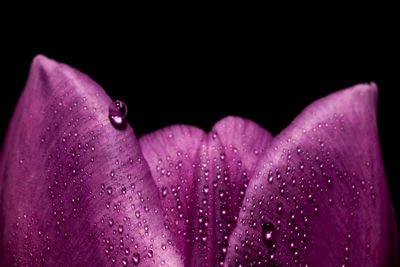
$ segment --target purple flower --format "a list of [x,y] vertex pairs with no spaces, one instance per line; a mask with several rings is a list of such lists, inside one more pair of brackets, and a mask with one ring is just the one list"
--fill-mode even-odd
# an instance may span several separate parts
[[124,107],[122,102],[113,102],[101,87],[84,74],[68,66],[39,55],[33,61],[28,81],[13,115],[2,149],[0,161],[0,265],[5,266],[135,266],[337,266],[396,266],[398,262],[397,226],[383,168],[376,123],[377,88],[375,84],[362,84],[334,93],[311,104],[285,129],[275,137],[252,121],[236,117],[227,117],[216,123],[210,134],[193,126],[175,125],[146,135],[137,140],[132,129],[118,112]]

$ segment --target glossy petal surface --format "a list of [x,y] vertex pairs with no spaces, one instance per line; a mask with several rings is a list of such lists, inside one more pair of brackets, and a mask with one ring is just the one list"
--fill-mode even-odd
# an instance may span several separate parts
[[87,76],[66,65],[58,63],[43,56],[37,56],[33,62],[28,81],[12,118],[2,152],[0,169],[1,181],[0,185],[1,193],[1,266],[90,266],[133,265],[140,264],[162,266],[182,266],[182,255],[176,251],[173,239],[163,225],[162,211],[157,189],[133,132],[129,126],[122,130],[113,127],[108,116],[108,107],[112,101],[99,86]]
[[272,265],[329,266],[395,266],[397,261],[397,234],[392,205],[385,178],[377,131],[376,118],[377,89],[375,84],[362,84],[333,94],[319,100],[309,106],[293,121],[291,125],[274,139],[271,147],[261,161],[249,185],[239,217],[239,223],[230,238],[226,266]]
[[137,140],[131,128],[123,119],[127,108],[120,101],[114,106],[104,90],[87,76],[68,66],[38,55],[33,62],[27,84],[13,115],[1,153],[0,166],[0,266],[37,266],[248,266],[398,266],[398,246],[396,222],[383,168],[376,123],[377,88],[375,84],[362,84],[334,93],[311,104],[284,130],[275,138],[255,123],[238,117],[227,117],[216,123],[209,134],[193,126],[175,125],[146,135]]
[[210,133],[206,134],[201,130],[193,127],[179,125],[166,128],[142,137],[140,142],[144,156],[151,168],[152,174],[160,191],[164,209],[167,215],[169,228],[173,229],[181,250],[185,252],[187,266],[199,266],[204,265],[213,266],[223,261],[226,252],[229,236],[235,226],[239,210],[249,178],[253,174],[253,170],[262,154],[264,154],[273,137],[267,131],[251,121],[236,117],[227,117],[216,124]]

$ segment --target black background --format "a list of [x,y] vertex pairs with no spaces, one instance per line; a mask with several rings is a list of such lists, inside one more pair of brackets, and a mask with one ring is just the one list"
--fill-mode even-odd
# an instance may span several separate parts
[[359,83],[375,81],[379,88],[379,101],[378,120],[381,143],[387,176],[395,207],[399,211],[399,196],[396,181],[398,174],[396,164],[399,139],[397,127],[399,105],[397,96],[399,72],[399,44],[395,40],[396,34],[385,27],[375,27],[374,23],[337,30],[333,27],[322,27],[311,31],[307,25],[292,25],[284,30],[271,27],[238,24],[230,25],[222,23],[217,26],[187,25],[182,21],[179,26],[160,23],[152,27],[138,26],[129,30],[108,35],[99,32],[93,33],[90,27],[85,30],[84,38],[75,36],[69,31],[64,31],[61,38],[52,38],[52,32],[45,28],[36,29],[42,34],[27,37],[18,44],[8,44],[1,58],[1,96],[0,136],[3,138],[17,100],[25,84],[32,58],[39,53],[68,64],[87,74],[102,86],[112,98],[126,101],[129,110],[127,120],[139,135],[176,123],[195,125],[208,131],[216,121],[228,115],[236,115],[251,119],[267,129],[275,135],[285,128],[298,113],[313,101],[332,92]]

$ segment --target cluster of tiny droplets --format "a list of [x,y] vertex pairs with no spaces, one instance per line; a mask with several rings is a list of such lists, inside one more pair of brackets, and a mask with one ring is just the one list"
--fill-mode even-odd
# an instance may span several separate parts
[[[228,264],[239,266],[291,266],[309,266],[310,251],[322,237],[327,240],[342,240],[343,248],[342,257],[338,259],[338,266],[348,266],[351,262],[351,249],[352,235],[349,229],[359,207],[360,197],[370,198],[371,205],[375,205],[376,194],[371,181],[344,166],[348,166],[348,162],[343,162],[336,155],[335,148],[328,145],[321,136],[320,131],[328,131],[333,135],[345,132],[344,115],[335,115],[330,122],[316,124],[310,131],[303,131],[303,138],[309,141],[310,145],[304,148],[293,139],[288,139],[281,145],[285,148],[281,151],[275,151],[279,157],[278,163],[266,163],[263,170],[256,174],[254,183],[249,184],[253,187],[253,194],[247,195],[241,208],[243,214],[238,223],[244,230],[234,234],[234,241],[228,246],[235,249],[236,254],[228,259]],[[344,214],[346,229],[340,236],[330,236],[323,230],[325,226],[316,223],[325,216],[332,216],[332,212],[339,212]],[[365,160],[365,168],[371,168],[371,163]],[[368,240],[363,249],[367,250],[371,247]],[[368,194],[363,197],[362,193]]]

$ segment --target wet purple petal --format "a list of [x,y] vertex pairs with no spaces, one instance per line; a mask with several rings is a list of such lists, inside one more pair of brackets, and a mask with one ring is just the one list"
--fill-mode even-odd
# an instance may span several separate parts
[[208,135],[198,128],[187,126],[172,126],[141,137],[140,143],[144,156],[150,166],[152,174],[159,189],[163,206],[167,216],[168,226],[175,233],[176,241],[180,248],[187,256],[185,266],[215,265],[223,260],[227,250],[228,238],[235,226],[237,217],[247,184],[259,159],[270,143],[272,136],[266,131],[251,121],[233,117],[227,117],[216,124]]
[[101,88],[87,76],[72,68],[38,55],[33,62],[27,84],[12,118],[2,150],[0,168],[1,209],[0,214],[1,266],[58,266],[90,266],[133,265],[137,264],[175,266],[182,265],[183,256],[177,252],[171,234],[164,228],[161,204],[156,187],[132,130],[128,125],[124,130],[115,129],[109,119],[109,107],[112,101]]
[[274,138],[270,148],[262,160],[249,184],[240,214],[238,224],[230,237],[225,266],[275,265],[322,266],[396,266],[398,258],[397,230],[393,209],[384,174],[376,123],[377,88],[375,84],[362,84],[333,94],[319,100],[309,106],[280,134]]
[[312,104],[286,129],[274,139],[267,131],[250,121],[235,117],[228,117],[217,123],[208,135],[196,127],[177,125],[143,136],[138,143],[132,130],[123,119],[126,109],[122,102],[112,102],[102,89],[87,76],[63,64],[38,56],[34,60],[28,82],[11,121],[0,158],[0,244],[0,261],[2,265],[96,266],[100,265],[205,266],[297,265],[301,266],[328,265],[381,266],[396,265],[398,248],[396,224],[384,174],[376,125],[376,104],[377,90],[375,85],[360,85],[335,93]]
[[195,177],[201,142],[206,136],[203,130],[190,126],[178,125],[162,129],[150,134],[140,137],[139,142],[144,156],[150,167],[151,172],[155,182],[159,190],[159,194],[166,216],[165,227],[169,228],[174,233],[174,237],[178,248],[187,256],[190,249],[189,243],[192,237],[190,226],[194,219],[192,215],[194,209],[197,205],[197,201],[194,197],[197,182]]

